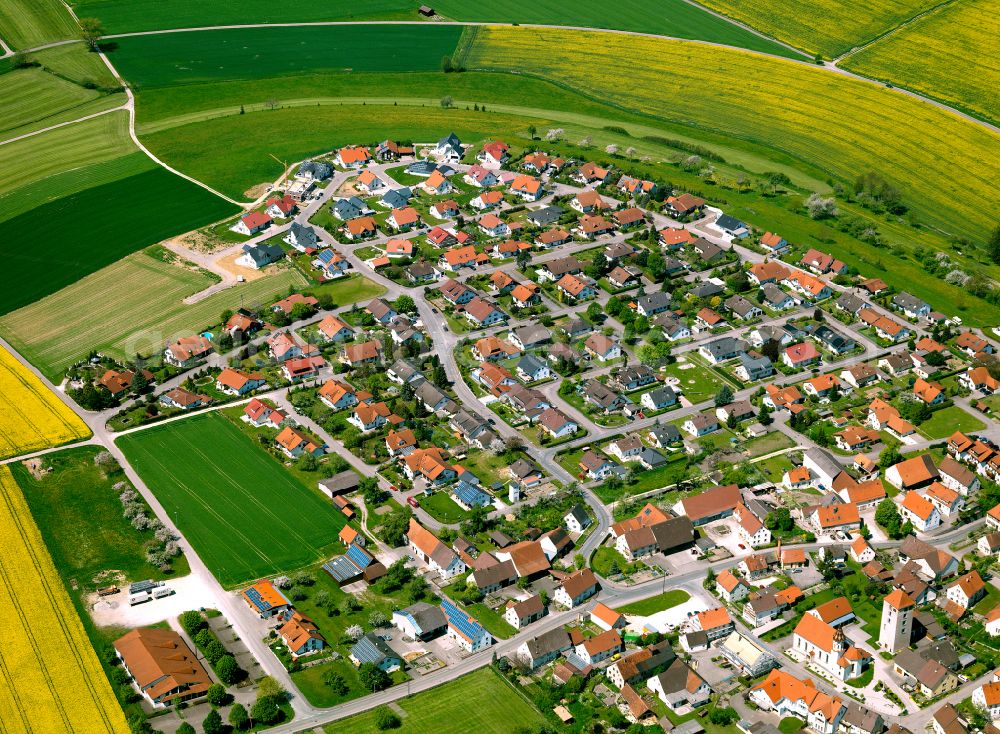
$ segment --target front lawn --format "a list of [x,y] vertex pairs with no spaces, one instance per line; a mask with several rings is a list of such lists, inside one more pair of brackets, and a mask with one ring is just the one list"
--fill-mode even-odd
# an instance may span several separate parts
[[984,615],[994,609],[1000,602],[1000,591],[992,583],[986,583],[985,586],[987,592],[985,597],[978,602],[973,608],[973,613]]
[[918,431],[928,439],[943,439],[958,431],[968,434],[985,428],[984,423],[957,406],[953,405],[934,412],[930,418],[919,426]]
[[458,505],[446,491],[437,491],[429,496],[424,495],[419,498],[420,507],[428,512],[433,518],[439,522],[451,524],[459,523],[469,518],[469,513]]
[[341,306],[356,303],[367,302],[385,293],[385,288],[361,275],[353,275],[347,277],[331,280],[305,290],[304,292],[317,298],[325,294],[330,296],[336,306]]
[[678,381],[677,387],[691,403],[697,404],[713,398],[723,385],[723,381],[715,373],[694,361],[680,357],[677,362],[666,367],[662,372],[668,377],[675,377]]
[[619,613],[638,616],[648,616],[684,603],[690,599],[689,593],[680,589],[674,589],[656,596],[616,608]]

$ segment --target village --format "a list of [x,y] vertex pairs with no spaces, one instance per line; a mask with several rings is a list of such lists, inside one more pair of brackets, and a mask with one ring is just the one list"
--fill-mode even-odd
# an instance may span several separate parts
[[[682,734],[709,732],[855,734],[992,731],[1000,715],[1000,432],[992,416],[1000,375],[996,342],[915,297],[855,271],[832,256],[755,229],[698,196],[635,177],[624,167],[553,156],[544,145],[517,151],[498,139],[470,147],[452,133],[431,144],[350,145],[295,166],[259,207],[225,224],[224,246],[205,258],[253,270],[299,267],[321,283],[374,283],[380,294],[359,304],[297,291],[233,312],[128,364],[99,354],[69,370],[69,393],[114,433],[137,434],[208,412],[221,415],[342,515],[336,553],[322,563],[225,590],[214,580],[168,601],[119,591],[120,622],[133,629],[114,645],[157,729],[170,733],[211,714],[201,702],[221,685],[252,707],[224,656],[280,684],[288,711],[306,717],[332,704],[359,705],[369,693],[423,691],[476,667],[492,665],[567,728],[653,726]],[[172,628],[146,626],[165,614]]]

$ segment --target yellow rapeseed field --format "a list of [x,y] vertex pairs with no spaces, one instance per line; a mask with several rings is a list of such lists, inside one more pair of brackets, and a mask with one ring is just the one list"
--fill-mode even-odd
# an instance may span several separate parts
[[826,57],[833,58],[884,33],[936,4],[938,0],[874,0],[861,4],[845,2],[841,0],[817,0],[807,3],[796,0],[702,0],[702,4],[805,51],[822,54]]
[[998,8],[996,0],[957,0],[937,11],[929,14],[844,60],[841,65],[856,72],[914,90],[994,121],[1000,121],[1000,59],[998,55]]
[[128,733],[128,727],[121,709],[48,553],[19,487],[7,466],[0,466],[0,570],[0,603],[6,612],[0,633],[0,729],[7,734],[44,732],[48,734],[81,734]]
[[1000,159],[1000,135],[931,104],[896,91],[810,65],[698,43],[597,32],[554,29],[482,27],[465,62],[467,67],[538,75],[626,109],[760,144],[787,154],[844,181],[852,181],[863,172],[879,173],[903,191],[906,203],[924,223],[982,242],[995,225],[995,213],[1000,207],[1000,173],[994,163]]
[[91,432],[80,418],[61,401],[32,373],[4,348],[0,346],[0,458],[10,457],[88,437]]

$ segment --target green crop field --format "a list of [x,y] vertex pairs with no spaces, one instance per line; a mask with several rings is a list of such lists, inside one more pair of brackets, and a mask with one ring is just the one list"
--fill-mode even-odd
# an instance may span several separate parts
[[[642,0],[625,0],[613,5],[595,0],[583,0],[574,4],[571,11],[559,0],[500,0],[486,4],[469,0],[446,0],[433,5],[440,16],[456,21],[507,22],[581,26],[635,31],[728,44],[779,55],[795,54],[782,46],[681,0],[664,0],[654,5]],[[282,4],[266,3],[262,0],[213,2],[209,7],[194,0],[175,0],[168,5],[156,0],[80,0],[75,5],[77,13],[101,18],[110,33],[254,23],[390,20],[418,20],[416,9],[420,3],[415,0],[373,0],[361,5],[343,0],[319,3]]]
[[25,139],[0,146],[0,201],[8,193],[37,181],[42,181],[55,174],[123,156],[136,150],[128,135],[128,118],[126,112],[115,112],[90,120],[43,133]]
[[861,6],[836,0],[821,0],[811,3],[802,3],[795,0],[769,0],[765,2],[754,2],[750,0],[702,0],[702,4],[748,25],[760,31],[811,53],[820,53],[829,58],[835,57],[886,32],[936,4],[935,0],[876,0]]
[[222,311],[271,301],[290,286],[304,287],[305,281],[299,273],[290,269],[278,270],[275,274],[222,291],[191,305],[182,303],[184,298],[211,285],[214,281],[203,273],[153,259],[144,253],[136,253],[75,282],[56,293],[0,318],[0,334],[49,377],[57,378],[65,368],[95,349],[123,358],[131,358],[137,351],[146,354],[158,352],[168,339],[198,331],[216,322]]
[[[427,71],[440,69],[442,57],[453,52],[462,32],[462,27],[442,25],[351,26],[287,27],[203,31],[121,38],[109,57],[121,74],[139,88],[191,83],[339,71]],[[280,89],[270,91],[278,96]]]
[[[159,568],[147,562],[143,543],[153,538],[153,531],[137,532],[123,516],[121,503],[112,485],[123,478],[121,474],[106,477],[93,461],[99,447],[82,447],[49,454],[44,459],[44,465],[53,469],[37,478],[18,462],[10,467],[21,489],[57,567],[64,578],[74,580],[86,588],[100,585],[98,575],[109,570],[120,571],[129,580],[165,577]],[[175,576],[187,574],[188,564],[182,555],[173,562]]]
[[[994,0],[957,0],[847,58],[842,65],[850,70],[919,92],[994,122],[1000,121],[1000,60],[997,53],[997,6]],[[974,64],[974,73],[956,74],[955,70],[967,64]]]
[[0,5],[0,37],[10,46],[15,49],[29,48],[48,42],[78,37],[79,29],[60,0],[5,0]]
[[78,16],[98,17],[109,33],[122,33],[166,29],[254,23],[353,21],[370,19],[413,20],[420,18],[416,10],[421,3],[416,0],[366,0],[362,3],[352,0],[325,0],[318,2],[275,3],[270,0],[212,0],[211,4],[196,0],[172,0],[168,3],[158,0],[77,0],[73,4]]
[[5,273],[12,285],[0,295],[0,313],[6,313],[35,302],[129,254],[171,236],[194,229],[233,214],[237,209],[213,194],[161,168],[158,168],[72,194],[0,223],[0,250],[6,262]]
[[74,120],[107,109],[119,106],[125,102],[124,94],[107,95],[66,80],[37,68],[14,70],[0,76],[0,95],[4,100],[4,104],[0,109],[0,140],[8,139],[59,123]]
[[[490,669],[482,669],[435,688],[398,701],[395,705],[403,710],[401,727],[393,730],[399,734],[424,734],[432,730],[436,734],[466,734],[471,731],[480,734],[509,734],[516,731],[533,730],[544,721],[542,715],[517,691]],[[327,734],[377,734],[373,712],[369,711],[328,725],[323,729]]]
[[271,156],[291,162],[349,143],[380,140],[389,136],[420,141],[438,140],[443,130],[456,132],[464,140],[475,141],[504,131],[525,130],[532,122],[542,128],[548,121],[508,115],[442,109],[438,106],[415,108],[357,104],[337,106],[308,106],[251,113],[199,122],[143,136],[143,142],[162,160],[236,198],[252,186],[275,178],[283,169]]
[[89,52],[82,43],[56,46],[29,53],[29,59],[40,64],[43,69],[81,85],[92,83],[98,86],[107,88],[116,87],[119,83],[98,54]]
[[562,0],[495,0],[486,4],[475,0],[444,0],[433,4],[438,13],[456,20],[508,23],[524,23],[554,25],[567,25],[633,31],[730,45],[771,54],[801,58],[800,54],[683,0],[661,0],[653,4],[645,0],[622,0],[616,3],[608,3],[601,0],[579,0],[570,7]]
[[[764,144],[817,166],[844,182],[870,170],[885,176],[903,191],[905,202],[919,221],[981,244],[994,225],[998,202],[996,168],[989,162],[1000,159],[1000,135],[919,100],[870,83],[849,79],[816,67],[730,49],[660,39],[552,29],[481,27],[465,63],[471,68],[531,72],[630,110]],[[879,115],[856,115],[858,109],[879,109]],[[637,56],[646,60],[641,64],[632,63]]]
[[233,587],[275,573],[291,571],[328,557],[346,520],[316,488],[305,487],[243,432],[220,415],[209,413],[126,435],[117,441],[129,460],[203,560],[224,586]]

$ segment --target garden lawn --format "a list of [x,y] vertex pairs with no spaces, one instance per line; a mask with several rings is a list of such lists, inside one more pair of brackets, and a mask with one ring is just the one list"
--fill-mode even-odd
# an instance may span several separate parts
[[339,306],[368,301],[382,295],[385,291],[384,287],[361,275],[350,275],[352,276],[337,279],[305,289],[310,294],[317,297],[325,294],[331,297],[335,305]]
[[441,69],[442,56],[452,54],[462,32],[462,27],[445,25],[369,25],[365,26],[324,26],[228,29],[119,38],[110,57],[118,70],[129,82],[143,88],[210,81],[245,80],[269,76],[350,71],[432,71]]
[[680,357],[677,362],[667,366],[663,372],[668,377],[677,378],[679,382],[677,386],[691,403],[697,404],[714,397],[724,384],[720,377],[710,370],[691,360]]
[[131,359],[137,351],[146,354],[158,352],[169,339],[198,332],[216,323],[223,310],[263,305],[286,293],[289,286],[306,286],[304,278],[294,270],[284,269],[266,277],[224,290],[191,305],[184,304],[183,299],[210,286],[214,281],[205,273],[157,260],[144,253],[135,253],[66,287],[59,292],[0,318],[0,334],[49,377],[56,378],[70,365],[86,356],[93,349],[124,359]]
[[[916,220],[982,245],[995,224],[991,214],[998,205],[995,171],[989,161],[1000,158],[1000,135],[936,107],[883,86],[838,75],[818,67],[731,49],[662,39],[547,28],[480,27],[466,61],[468,68],[534,74],[632,111],[755,142],[812,164],[843,182],[853,181],[859,173],[872,170],[885,174],[904,195],[904,201]],[[851,112],[859,107],[881,110],[878,116],[858,116]],[[779,111],[763,120],[753,113],[762,108]],[[638,56],[648,61],[638,67],[630,61]],[[737,75],[742,83],[730,84]]]
[[[843,66],[856,72],[914,90],[993,122],[1000,120],[1000,64],[996,52],[996,6],[993,0],[964,0],[943,4],[936,10],[888,37],[873,44],[846,59]],[[955,75],[950,72],[968,59],[974,59],[976,74]]]
[[482,603],[475,603],[464,608],[490,633],[496,638],[502,640],[508,639],[517,633],[517,630],[510,625],[504,618],[500,612],[494,610]]
[[930,418],[918,427],[918,432],[930,439],[937,439],[946,438],[956,431],[967,433],[976,431],[985,428],[985,424],[958,406],[954,405],[935,411]]
[[[88,591],[102,584],[96,576],[103,571],[118,570],[130,581],[148,578],[159,579],[168,577],[159,568],[146,562],[144,543],[154,535],[151,531],[136,531],[122,513],[122,505],[112,485],[125,477],[120,473],[107,477],[95,465],[93,459],[98,452],[97,447],[81,447],[52,453],[43,458],[44,465],[53,469],[37,479],[20,463],[12,465],[12,474],[23,490],[32,514],[57,567],[64,578],[73,580]],[[186,575],[189,564],[182,554],[172,561],[174,569],[171,577]]]
[[982,599],[973,607],[973,611],[977,614],[986,615],[996,607],[1000,602],[1000,591],[991,583],[986,583],[986,596]]
[[265,576],[297,569],[331,556],[345,519],[317,489],[304,486],[262,449],[221,416],[208,413],[126,435],[118,442],[134,467],[171,516],[176,518],[179,529],[223,585],[233,587]]
[[783,449],[790,448],[796,445],[794,441],[782,432],[776,430],[758,438],[751,439],[742,444],[743,450],[749,452],[750,458],[754,458],[772,453]]
[[865,5],[863,13],[837,0],[822,0],[806,5],[790,0],[767,0],[761,3],[748,0],[704,0],[704,5],[747,24],[763,32],[811,53],[819,53],[832,58],[859,44],[882,34],[937,3],[933,0],[876,0]]
[[[471,731],[480,734],[505,734],[522,729],[533,730],[544,722],[542,715],[521,694],[489,668],[484,668],[436,688],[396,702],[403,711],[400,728],[393,730],[399,734],[425,734],[432,731],[436,734],[466,734]],[[328,734],[377,734],[378,730],[374,723],[375,715],[373,711],[367,712],[329,724],[323,729]]]
[[437,490],[431,496],[422,495],[417,498],[421,507],[436,520],[443,523],[458,523],[468,519],[469,513],[457,504],[446,490]]
[[674,589],[659,595],[623,606],[615,609],[618,613],[639,616],[649,616],[661,611],[683,604],[690,599],[689,593],[680,589]]

